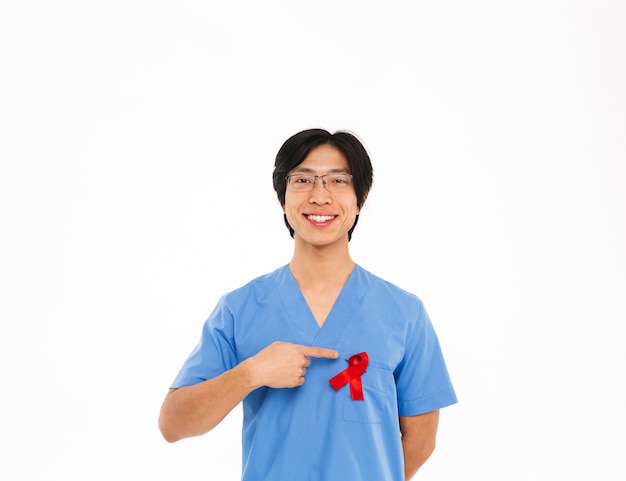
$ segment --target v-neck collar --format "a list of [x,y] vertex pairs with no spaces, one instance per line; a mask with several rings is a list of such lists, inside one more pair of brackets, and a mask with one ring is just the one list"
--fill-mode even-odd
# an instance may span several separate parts
[[311,345],[323,345],[329,348],[339,342],[344,331],[352,321],[370,284],[370,280],[363,269],[356,264],[341,290],[323,325],[319,326],[296,281],[288,265],[281,269],[280,281],[277,285],[278,293],[283,302],[290,331],[298,338],[298,342]]

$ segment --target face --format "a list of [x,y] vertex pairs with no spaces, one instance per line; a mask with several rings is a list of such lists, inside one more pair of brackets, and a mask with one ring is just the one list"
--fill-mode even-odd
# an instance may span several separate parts
[[[295,232],[294,236],[297,242],[303,242],[318,247],[331,245],[343,242],[347,243],[347,234],[354,224],[356,217],[359,213],[356,196],[352,186],[344,191],[340,192],[330,192],[325,188],[321,179],[317,179],[317,183],[311,191],[299,192],[293,191],[288,185],[286,190],[284,210],[288,221]],[[346,158],[336,147],[325,144],[312,149],[304,161],[288,174],[304,173],[315,175],[323,175],[333,173],[350,173],[349,166]]]

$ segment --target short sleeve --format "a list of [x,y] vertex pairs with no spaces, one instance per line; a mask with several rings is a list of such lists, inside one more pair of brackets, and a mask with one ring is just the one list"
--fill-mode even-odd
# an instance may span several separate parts
[[433,326],[421,301],[417,321],[412,332],[408,335],[405,351],[405,356],[394,372],[396,382],[399,414],[405,416],[409,416],[421,414],[439,409],[457,402],[457,398],[447,369],[440,344]]
[[233,331],[233,316],[231,311],[228,307],[225,298],[222,298],[203,326],[200,341],[184,363],[178,374],[171,385],[172,389],[196,384],[215,377],[232,368],[237,364]]

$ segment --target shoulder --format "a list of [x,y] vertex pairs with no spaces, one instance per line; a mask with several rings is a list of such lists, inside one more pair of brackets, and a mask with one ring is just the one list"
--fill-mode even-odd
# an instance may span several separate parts
[[244,298],[250,298],[250,296],[262,296],[270,290],[273,290],[285,275],[289,265],[284,265],[273,271],[255,278],[243,285],[229,292],[223,296],[223,301],[227,303],[232,302],[236,302]]
[[385,296],[388,300],[388,302],[395,302],[406,305],[412,308],[423,306],[421,299],[417,295],[406,290],[389,281],[382,278],[357,265],[356,269],[358,269],[359,275],[367,279],[370,286],[369,291],[378,295]]

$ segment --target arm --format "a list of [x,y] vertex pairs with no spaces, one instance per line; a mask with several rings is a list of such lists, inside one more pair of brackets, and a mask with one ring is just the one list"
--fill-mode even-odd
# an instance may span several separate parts
[[236,367],[212,379],[197,384],[176,389],[170,389],[162,405],[158,422],[159,428],[166,441],[174,442],[184,438],[201,435],[211,430],[249,393],[254,389],[248,369],[241,364]]
[[415,416],[400,416],[399,418],[404,456],[405,470],[405,480],[409,481],[430,456],[435,449],[436,435],[438,427],[439,415],[439,410]]
[[303,385],[307,367],[311,364],[310,357],[338,358],[338,353],[333,350],[281,342],[275,342],[254,356],[216,377],[197,384],[176,389],[170,389],[162,405],[159,418],[159,428],[164,438],[169,442],[174,442],[184,438],[201,435],[209,431],[222,421],[227,414],[252,391],[262,386],[277,388],[288,388]]

